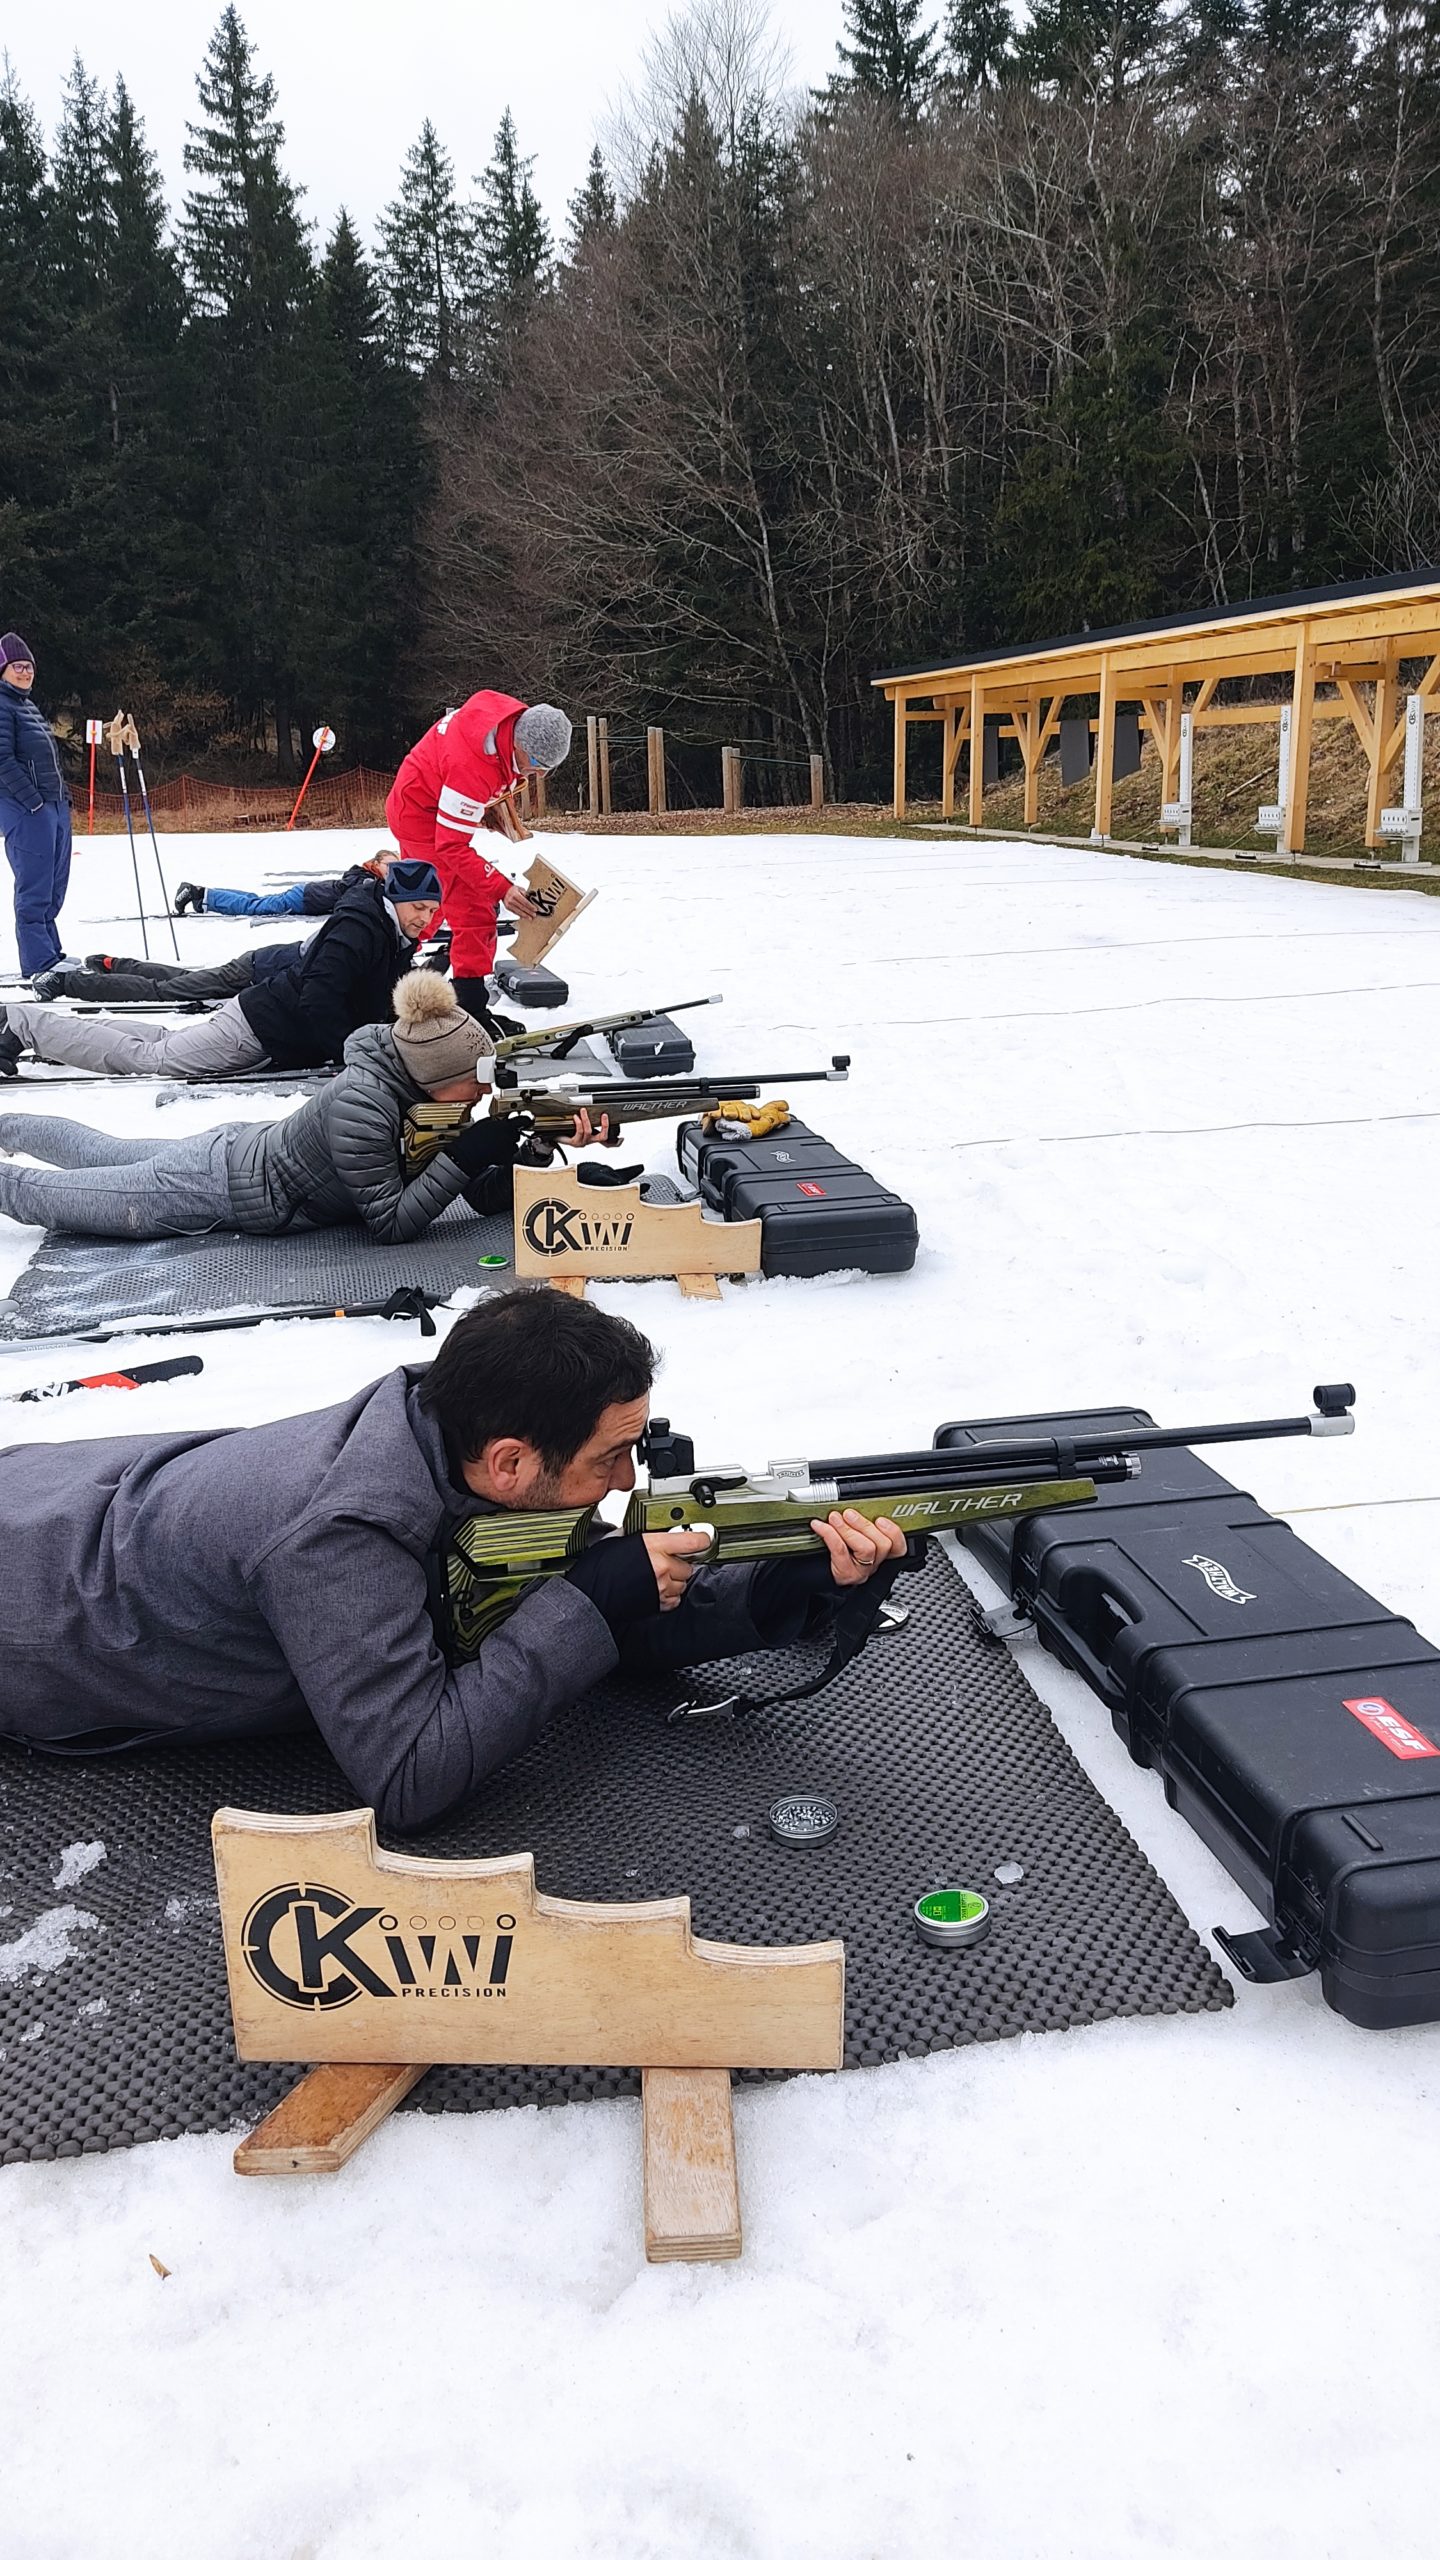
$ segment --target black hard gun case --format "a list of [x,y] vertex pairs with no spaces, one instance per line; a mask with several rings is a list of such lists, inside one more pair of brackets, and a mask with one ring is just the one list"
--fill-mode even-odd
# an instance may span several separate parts
[[[1238,1937],[1216,1932],[1243,1972],[1260,1981],[1317,1971],[1330,2006],[1361,2027],[1399,2026],[1440,2020],[1440,1652],[1187,1449],[1146,1454],[1135,1480],[1101,1486],[1094,1505],[962,1533],[1048,1649],[1080,1673],[1106,1704],[1135,1761],[1159,1769],[1169,1804],[1183,1815],[1267,1918],[1268,1928]],[[1149,1415],[1126,1408],[942,1426],[936,1446],[1149,1424]]]
[[492,969],[492,981],[499,993],[525,1009],[554,1009],[569,1003],[569,984],[557,974],[542,966],[526,967],[502,955],[497,957]]
[[690,1075],[695,1069],[695,1052],[688,1034],[668,1016],[661,1015],[605,1035],[617,1066],[625,1076],[642,1078],[666,1075]]
[[797,1120],[767,1139],[727,1139],[696,1120],[682,1123],[676,1144],[682,1171],[697,1187],[705,1204],[733,1222],[758,1218],[761,1225],[761,1268],[767,1276],[809,1276],[847,1268],[879,1273],[910,1270],[917,1254],[918,1227],[914,1209]]

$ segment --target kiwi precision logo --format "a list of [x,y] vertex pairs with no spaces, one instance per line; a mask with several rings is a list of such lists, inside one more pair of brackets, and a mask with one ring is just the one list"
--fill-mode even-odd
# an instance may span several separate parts
[[630,1243],[634,1225],[633,1214],[623,1213],[608,1216],[584,1213],[575,1203],[549,1195],[531,1203],[521,1224],[525,1241],[537,1255],[556,1259],[570,1252],[623,1252]]
[[241,1938],[245,1961],[253,1978],[270,1995],[291,2007],[328,2013],[359,1998],[506,1998],[516,1923],[514,1914],[474,1915],[458,1922],[454,1915],[397,1914],[378,1905],[355,1905],[348,1897],[322,1884],[292,1882],[266,1892],[248,1913]]

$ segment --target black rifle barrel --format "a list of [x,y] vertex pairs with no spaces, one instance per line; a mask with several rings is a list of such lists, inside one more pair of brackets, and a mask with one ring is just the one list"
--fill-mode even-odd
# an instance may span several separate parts
[[[1076,1433],[986,1440],[971,1446],[810,1461],[812,1474],[852,1492],[883,1491],[916,1478],[946,1480],[973,1474],[997,1482],[1010,1471],[1022,1476],[1042,1467],[1061,1474],[1073,1471],[1093,1472],[1095,1463],[1106,1458],[1174,1448],[1306,1436],[1354,1427],[1347,1410],[1354,1390],[1345,1390],[1345,1405],[1334,1409],[1340,1390],[1320,1390],[1330,1407],[1303,1416],[1180,1428],[1141,1426],[1100,1431],[1077,1428]],[[960,1424],[948,1429],[985,1428]]]

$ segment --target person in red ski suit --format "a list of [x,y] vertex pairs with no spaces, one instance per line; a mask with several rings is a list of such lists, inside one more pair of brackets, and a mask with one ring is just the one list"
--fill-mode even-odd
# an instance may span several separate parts
[[480,851],[480,834],[488,829],[515,843],[529,840],[515,803],[518,787],[533,769],[553,770],[569,751],[571,723],[552,705],[528,706],[499,692],[481,690],[432,726],[402,762],[386,803],[386,819],[405,857],[432,862],[443,884],[443,917],[452,930],[451,969],[458,1002],[485,1019],[486,982],[495,958],[497,913],[501,903],[518,916],[532,912],[527,896]]

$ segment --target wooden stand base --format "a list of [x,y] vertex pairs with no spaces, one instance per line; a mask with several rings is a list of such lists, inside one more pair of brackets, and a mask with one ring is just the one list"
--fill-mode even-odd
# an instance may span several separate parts
[[[720,2262],[740,2257],[742,2240],[730,2073],[726,2070],[646,2069],[642,2075],[645,2254],[649,2262]],[[252,2176],[318,2175],[337,2172],[423,2076],[425,2065],[322,2064],[311,2070],[238,2146],[232,2163],[237,2174]]]
[[333,2174],[392,2112],[423,2075],[426,2065],[326,2064],[311,2070],[235,2150],[234,2169],[244,2175]]

